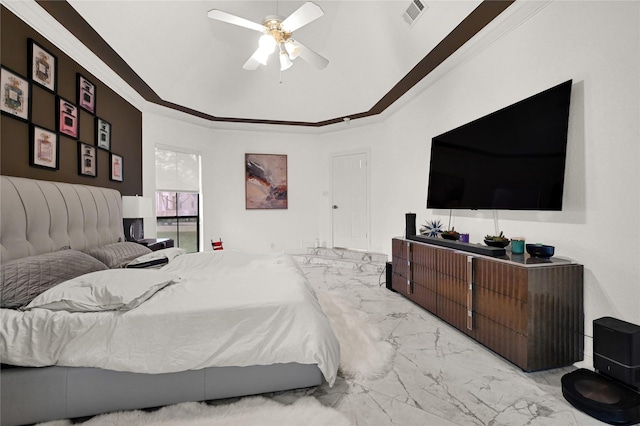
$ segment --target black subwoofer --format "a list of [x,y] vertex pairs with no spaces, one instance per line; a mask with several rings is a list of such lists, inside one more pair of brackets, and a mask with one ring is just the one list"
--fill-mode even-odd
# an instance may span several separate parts
[[385,270],[386,274],[385,276],[386,284],[386,288],[392,291],[396,291],[392,289],[392,262],[386,262],[386,266]]

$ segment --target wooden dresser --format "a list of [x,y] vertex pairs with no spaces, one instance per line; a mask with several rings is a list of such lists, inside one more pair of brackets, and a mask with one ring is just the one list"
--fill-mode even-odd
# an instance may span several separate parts
[[491,257],[396,237],[392,242],[392,288],[430,312],[526,371],[533,371],[565,366],[583,360],[584,351],[583,266],[558,258],[541,259],[509,253],[501,257]]

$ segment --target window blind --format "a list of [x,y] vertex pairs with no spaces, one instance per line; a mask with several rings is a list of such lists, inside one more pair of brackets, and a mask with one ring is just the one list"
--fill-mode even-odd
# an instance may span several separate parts
[[156,146],[155,151],[156,183],[156,191],[199,192],[200,188],[200,154],[191,152],[185,152]]

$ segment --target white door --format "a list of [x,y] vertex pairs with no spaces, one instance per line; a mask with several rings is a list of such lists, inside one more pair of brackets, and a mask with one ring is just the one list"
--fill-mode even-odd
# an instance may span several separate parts
[[333,156],[332,166],[333,172],[332,203],[333,247],[367,250],[369,246],[368,183],[367,152]]

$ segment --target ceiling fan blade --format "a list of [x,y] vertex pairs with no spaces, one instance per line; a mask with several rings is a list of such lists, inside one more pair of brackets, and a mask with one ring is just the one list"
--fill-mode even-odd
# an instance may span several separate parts
[[254,22],[216,9],[212,9],[207,13],[209,18],[232,24],[240,26],[260,32],[264,32],[265,29],[263,25]]
[[245,63],[243,66],[243,69],[251,71],[255,70],[261,65],[261,61],[257,58],[259,58],[261,54],[260,48],[259,47]]
[[301,27],[319,18],[324,15],[323,10],[317,5],[311,2],[307,2],[295,11],[281,23],[281,28],[288,32],[292,32]]
[[326,68],[330,61],[319,54],[305,46],[296,40],[295,43],[300,47],[299,56],[307,62],[313,65],[318,69],[322,69]]

